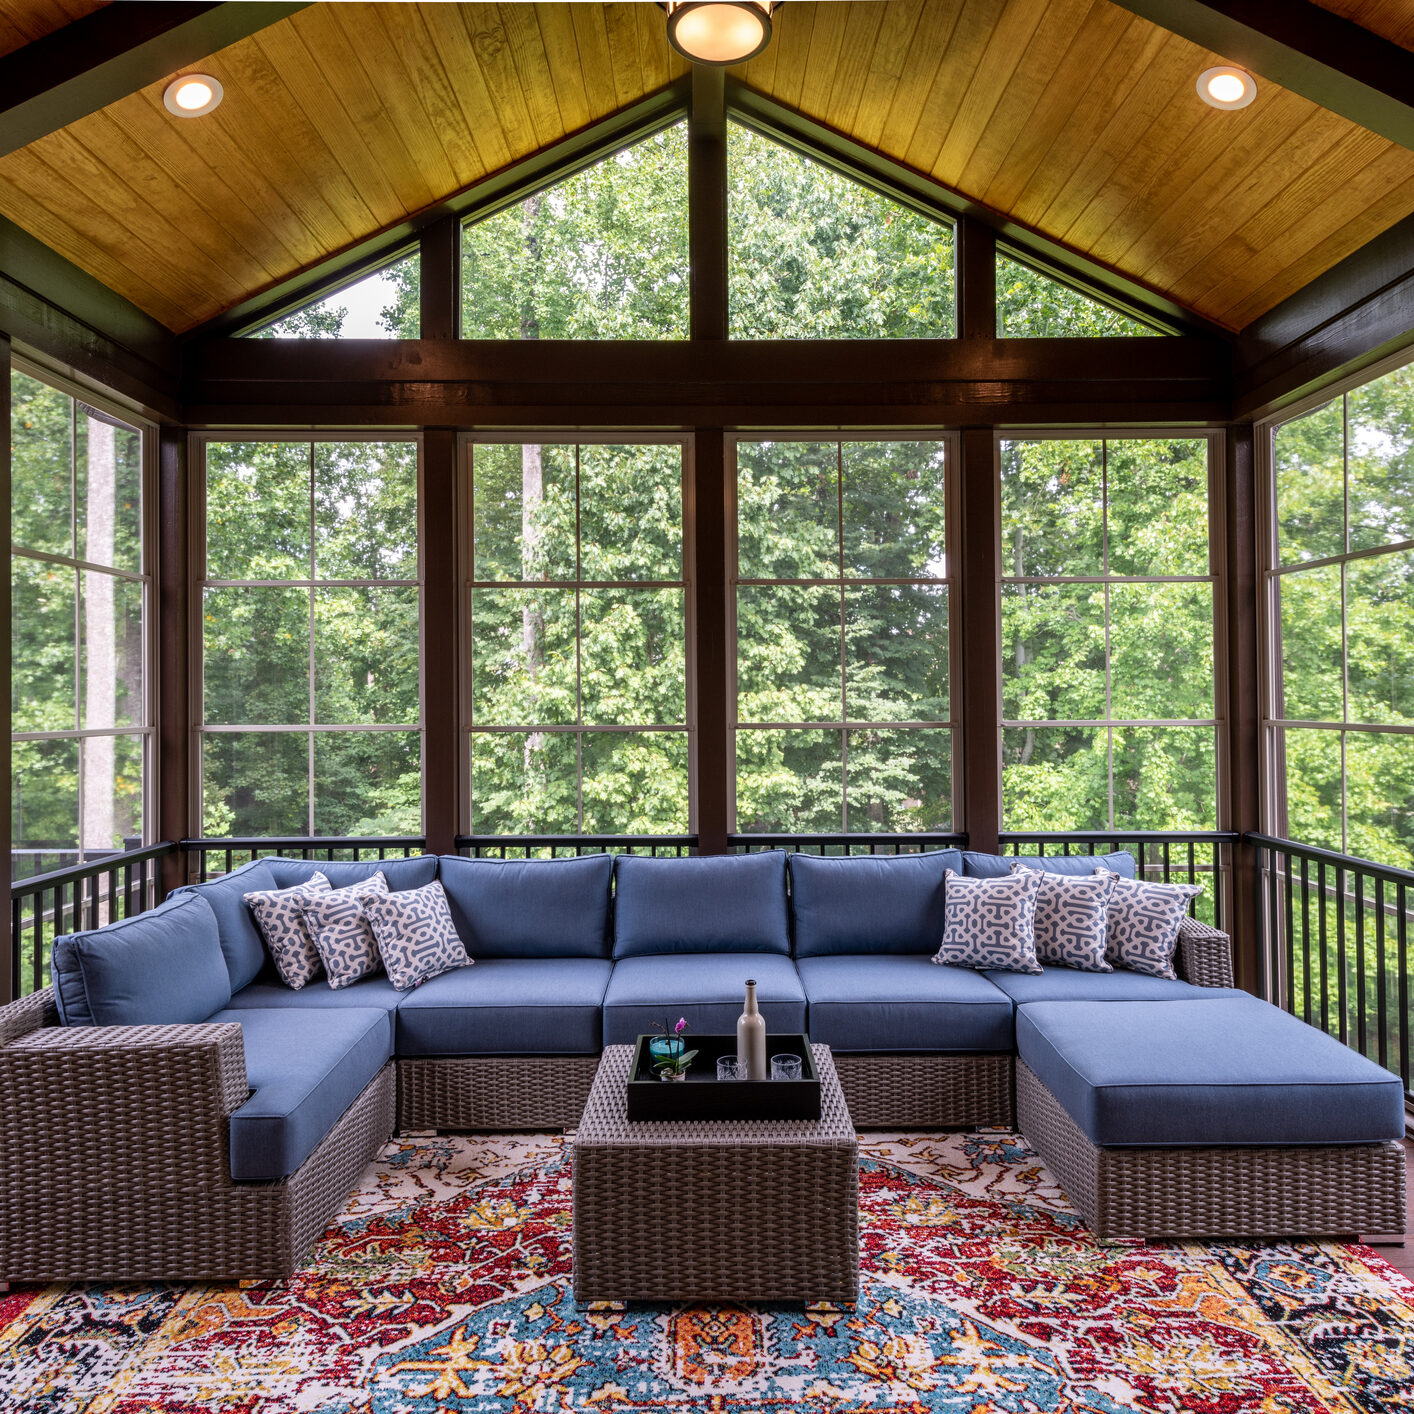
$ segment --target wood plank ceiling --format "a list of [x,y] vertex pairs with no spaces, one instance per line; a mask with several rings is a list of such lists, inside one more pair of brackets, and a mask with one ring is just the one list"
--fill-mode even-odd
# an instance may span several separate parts
[[0,0],[0,58],[104,7],[108,0]]
[[[1193,83],[1217,57],[1104,0],[794,0],[779,13],[773,45],[738,74],[751,87],[1149,285],[1219,323],[1238,329],[1414,209],[1414,154],[1266,81],[1250,109],[1223,114],[1198,102]],[[0,211],[176,331],[183,331],[554,141],[663,87],[687,67],[666,45],[662,13],[655,4],[348,4],[317,4],[204,61],[227,89],[223,107],[204,120],[172,119],[155,84],[0,160]],[[1369,27],[1409,12],[1404,0],[1324,0]]]
[[1320,7],[1353,21],[1384,38],[1414,50],[1414,5],[1408,0],[1314,0]]

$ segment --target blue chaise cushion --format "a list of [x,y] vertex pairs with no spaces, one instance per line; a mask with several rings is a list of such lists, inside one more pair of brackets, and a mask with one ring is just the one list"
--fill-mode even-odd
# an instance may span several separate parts
[[815,956],[798,960],[797,967],[808,1002],[809,1029],[812,1041],[824,1043],[839,1051],[868,1052],[905,1051],[984,1052],[1011,1051],[1014,1043],[1013,1007],[1009,998],[981,974],[968,968],[934,965],[927,955]]
[[616,888],[613,957],[619,959],[661,954],[747,953],[789,955],[790,948],[787,913],[785,852],[775,850],[743,855],[667,858],[619,855],[615,867]]
[[230,1123],[230,1161],[232,1178],[238,1181],[277,1180],[296,1172],[392,1054],[392,1016],[379,1009],[282,1009],[226,1009],[208,1018],[212,1022],[237,1022],[242,1028],[250,1099],[232,1113]]
[[307,882],[316,871],[323,874],[334,889],[344,888],[364,881],[380,870],[384,875],[390,892],[401,892],[425,886],[438,878],[438,858],[435,854],[383,860],[345,861],[300,860],[274,856],[261,861],[269,867],[280,888],[287,888]]
[[473,958],[607,958],[609,954],[609,921],[613,856],[601,854],[558,860],[505,861],[444,856],[440,859],[441,878],[457,933]]
[[1122,969],[1106,973],[1089,972],[1058,965],[1044,965],[1039,976],[990,969],[983,974],[1017,1005],[1046,1001],[1087,1001],[1108,1002],[1212,999],[1218,991],[1179,980],[1167,980]]
[[1136,864],[1133,854],[1128,851],[1120,851],[1104,855],[1061,855],[1025,856],[995,855],[971,851],[962,851],[964,873],[970,877],[1000,877],[1009,874],[1014,862],[1043,872],[1076,876],[1089,876],[1102,866],[1129,879],[1136,878]]
[[1404,1137],[1403,1082],[1350,1048],[1283,1011],[1242,992],[1224,989],[1204,1000],[1136,1002],[1041,1002],[1020,1006],[1017,1019],[1018,1054],[1094,1144],[1103,1146],[1301,1145],[1381,1142]]
[[961,852],[950,849],[928,853],[892,856],[867,855],[823,857],[800,853],[789,855],[794,952],[798,958],[840,955],[934,953],[942,937],[944,921],[944,870],[962,871]]
[[98,929],[55,938],[51,956],[57,1006],[63,1023],[72,1027],[198,1023],[230,1001],[231,987],[214,912],[205,898],[180,894],[152,910]]
[[613,965],[605,958],[478,958],[474,964],[430,979],[405,997],[397,1012],[395,1045],[398,1056],[597,1054],[601,1047],[601,1007]]
[[193,894],[205,898],[215,915],[219,933],[221,950],[226,959],[230,990],[234,994],[252,982],[269,963],[272,976],[274,969],[250,908],[243,899],[246,892],[274,890],[281,887],[267,862],[259,859],[209,882],[183,886],[174,892],[174,896]]
[[629,958],[615,963],[603,1003],[603,1045],[632,1043],[639,1034],[651,1032],[684,1016],[690,1024],[689,1036],[705,1034],[733,1034],[744,1006],[746,979],[756,979],[759,1005],[770,1033],[803,1033],[806,1029],[806,996],[792,959],[778,954],[750,954],[722,952],[711,954],[679,954]]

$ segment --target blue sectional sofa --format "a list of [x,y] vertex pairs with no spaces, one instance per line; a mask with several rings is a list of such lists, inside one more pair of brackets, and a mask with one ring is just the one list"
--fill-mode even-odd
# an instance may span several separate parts
[[[685,1015],[696,1033],[732,1030],[751,976],[770,1030],[804,1032],[832,1047],[851,1112],[860,1127],[1013,1125],[1020,1082],[1021,1125],[1102,1230],[1113,1229],[1098,1154],[1133,1155],[1285,1147],[1348,1174],[1351,1158],[1368,1160],[1379,1199],[1357,1209],[1312,1209],[1313,1230],[1393,1227],[1394,1205],[1391,1165],[1404,1118],[1400,1081],[1289,1017],[1233,988],[1228,938],[1190,919],[1180,931],[1176,982],[1125,972],[980,972],[932,963],[943,930],[944,870],[976,876],[1006,873],[1009,860],[950,850],[893,857],[821,857],[772,851],[716,858],[589,857],[525,862],[426,857],[362,864],[267,858],[179,891],[153,912],[54,944],[54,987],[0,1011],[0,1092],[12,1120],[0,1156],[0,1279],[255,1277],[289,1272],[392,1132],[575,1126],[603,1049]],[[381,974],[335,991],[322,977],[295,991],[280,980],[243,895],[305,883],[317,868],[339,889],[382,870],[393,892],[441,880],[454,923],[474,962],[401,993]],[[1040,869],[1089,873],[1101,864],[1133,878],[1132,856],[1034,859]],[[1163,1206],[1118,1219],[1154,1236],[1172,1227]],[[1401,1154],[1397,1226],[1404,1225]]]

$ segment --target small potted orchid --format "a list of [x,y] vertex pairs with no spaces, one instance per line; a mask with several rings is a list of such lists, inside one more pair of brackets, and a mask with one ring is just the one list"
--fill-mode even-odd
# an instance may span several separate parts
[[678,1081],[684,1079],[692,1061],[697,1053],[696,1049],[686,1052],[684,1034],[688,1024],[685,1018],[680,1018],[670,1032],[666,1022],[661,1025],[658,1033],[650,1038],[649,1047],[653,1073],[661,1080]]

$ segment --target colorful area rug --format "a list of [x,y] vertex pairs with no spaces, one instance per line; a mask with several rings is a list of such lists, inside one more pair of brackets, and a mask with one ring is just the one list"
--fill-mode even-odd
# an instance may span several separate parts
[[27,1288],[0,1297],[0,1409],[37,1414],[281,1414],[291,1410],[338,1414],[559,1414],[564,1411],[742,1414],[876,1414],[1173,1411],[1225,1414],[1414,1409],[1414,1286],[1367,1248],[1322,1244],[1159,1248],[1092,1238],[1031,1151],[1012,1134],[866,1137],[861,1162],[862,1292],[855,1311],[705,1306],[577,1310],[570,1290],[570,1155],[556,1136],[407,1139],[393,1142],[294,1279],[220,1287]]

